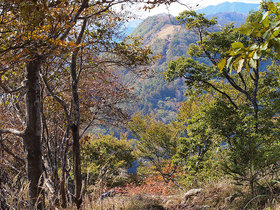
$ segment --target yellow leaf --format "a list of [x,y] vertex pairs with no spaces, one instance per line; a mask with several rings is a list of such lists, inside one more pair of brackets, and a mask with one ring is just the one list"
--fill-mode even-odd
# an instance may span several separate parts
[[223,58],[218,64],[218,67],[220,71],[222,71],[225,65],[227,60],[225,59],[227,58]]

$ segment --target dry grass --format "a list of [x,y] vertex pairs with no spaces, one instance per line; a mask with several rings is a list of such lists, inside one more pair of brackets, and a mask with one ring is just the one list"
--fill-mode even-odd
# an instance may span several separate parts
[[88,210],[86,209],[103,210],[131,210],[136,210],[141,209],[145,210],[146,209],[164,209],[160,204],[158,200],[156,199],[151,199],[138,197],[122,196],[118,196],[111,198],[107,198],[101,201],[99,200],[90,201],[90,200],[86,198],[83,204],[82,210],[83,209]]
[[188,200],[184,200],[184,194],[180,193],[173,195],[157,195],[141,193],[132,195],[123,195],[117,196],[113,198],[107,198],[101,201],[99,201],[91,196],[87,196],[84,202],[83,209],[110,210],[136,210],[140,209],[143,210],[158,209],[175,210],[175,209],[179,210],[210,209],[220,209],[230,210],[241,209],[280,210],[280,196],[271,200],[267,200],[265,206],[256,206],[250,204],[258,204],[258,202],[254,202],[259,199],[257,198],[253,199],[249,204],[248,198],[243,195],[246,195],[247,189],[239,187],[239,188],[232,184],[227,180],[223,180],[222,182],[209,184],[203,188],[202,192],[189,198]]
[[160,39],[167,39],[169,34],[171,36],[172,36],[177,32],[180,30],[181,26],[177,25],[179,26],[173,25],[167,25],[163,27],[157,34],[157,38]]
[[222,183],[209,185],[199,194],[190,198],[189,200],[185,201],[184,198],[184,193],[178,193],[174,195],[167,195],[149,194],[143,193],[122,195],[111,198],[107,198],[101,201],[95,198],[97,196],[90,195],[86,196],[83,205],[83,209],[110,210],[135,210],[142,209],[140,210],[157,209],[194,209],[199,208],[203,209],[203,207],[213,209],[227,209],[225,205],[225,200],[233,193],[234,187],[227,182]]
[[[84,196],[82,207],[81,210],[159,210],[163,209],[170,210],[176,210],[212,209],[223,210],[221,209],[230,210],[240,209],[265,210],[280,210],[280,197],[278,193],[269,197],[266,195],[258,195],[254,197],[250,197],[248,194],[248,189],[241,187],[237,187],[228,180],[223,180],[218,183],[214,183],[203,186],[202,192],[192,196],[186,200],[184,198],[184,193],[176,192],[176,194],[167,194],[151,193],[151,191],[140,191],[141,187],[136,189],[140,192],[136,194],[134,189],[125,189],[125,193],[118,194],[114,197],[109,197],[99,201],[99,196],[101,191],[93,193],[89,193]],[[11,209],[26,209],[27,205],[25,198],[27,198],[27,190],[28,185],[25,185],[15,193],[10,193],[9,195],[8,204]],[[62,210],[64,208],[57,207],[51,202],[51,198],[47,196],[46,203],[46,209]],[[68,210],[74,210],[77,208],[73,205],[66,208]],[[6,190],[13,191],[7,187]],[[145,186],[147,188],[147,182]]]

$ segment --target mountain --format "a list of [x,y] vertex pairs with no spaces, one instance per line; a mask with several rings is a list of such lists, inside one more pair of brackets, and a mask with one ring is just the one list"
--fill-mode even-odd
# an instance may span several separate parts
[[[218,18],[218,22],[222,23],[222,25],[228,24],[232,22],[235,22],[237,26],[241,25],[244,21],[245,20],[248,13],[252,10],[257,10],[260,5],[258,4],[247,3],[237,2],[229,3],[231,2],[226,2],[216,5],[211,5],[202,9],[196,10],[197,13],[205,13],[207,18],[208,17],[217,16]],[[136,30],[139,25],[144,22],[144,20],[140,19],[136,20],[130,21],[124,26],[126,35],[130,35],[134,30]],[[157,16],[162,16],[165,14],[161,14]],[[148,19],[151,17],[148,17],[145,21]]]
[[131,34],[139,25],[143,20],[139,19],[137,20],[135,20],[127,22],[124,26],[125,35],[127,35],[127,36]]
[[196,11],[198,13],[204,13],[207,15],[211,15],[224,12],[235,12],[242,13],[247,15],[251,10],[258,10],[259,4],[246,3],[240,2],[226,2],[216,5],[211,5],[204,8]]
[[143,38],[143,45],[149,45],[155,54],[162,54],[162,59],[157,62],[157,66],[160,66],[167,61],[173,59],[178,56],[184,55],[189,44],[195,42],[197,39],[194,32],[189,31],[185,30],[184,26],[180,25],[176,18],[167,14],[162,14],[150,17],[149,17],[142,22],[133,32],[130,36],[139,36]]
[[[165,122],[167,122],[176,118],[176,114],[181,102],[185,100],[184,94],[185,90],[183,79],[179,79],[174,82],[167,84],[163,77],[163,73],[166,69],[167,64],[170,60],[174,60],[178,57],[186,54],[189,45],[198,41],[197,35],[192,30],[186,30],[185,26],[180,24],[176,19],[176,18],[167,14],[161,14],[155,16],[149,17],[141,22],[135,30],[131,34],[131,36],[139,36],[143,38],[143,44],[149,46],[155,54],[161,54],[162,58],[155,63],[152,67],[155,72],[155,76],[153,78],[145,79],[141,78],[133,81],[135,93],[139,98],[138,106],[134,106],[135,112],[138,108],[143,114],[148,114],[153,113],[155,117]],[[217,16],[218,26],[211,29],[216,32],[220,27],[235,21],[235,26],[239,26],[245,22],[246,16],[245,14],[237,12],[218,12],[220,13],[207,15],[206,17],[210,18],[213,16]],[[226,5],[229,3],[225,3],[221,5]],[[221,8],[218,4],[217,8]]]
[[178,108],[181,102],[185,100],[184,94],[185,88],[183,84],[183,80],[178,80],[171,84],[167,84],[162,74],[166,68],[166,66],[169,61],[186,53],[189,44],[197,41],[196,35],[192,32],[185,29],[176,19],[176,18],[167,14],[160,14],[160,15],[149,17],[142,22],[132,33],[131,36],[139,36],[143,38],[144,45],[148,45],[155,54],[161,54],[162,58],[156,62],[156,64],[152,67],[155,73],[154,78],[145,79],[141,79],[135,82],[135,92],[140,100],[137,107],[143,114],[153,113],[157,118],[166,122],[175,119]]
[[230,23],[234,22],[235,27],[238,27],[244,23],[246,19],[247,15],[243,14],[244,13],[234,12],[221,12],[216,14],[210,15],[206,15],[207,19],[208,18],[216,17],[218,22],[221,26],[223,26]]

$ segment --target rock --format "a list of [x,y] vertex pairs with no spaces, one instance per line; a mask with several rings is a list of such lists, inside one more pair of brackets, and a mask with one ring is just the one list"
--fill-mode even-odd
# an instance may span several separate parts
[[193,196],[192,199],[192,203],[198,203],[201,199],[201,197],[197,196]]
[[194,195],[198,194],[198,193],[202,192],[202,189],[200,188],[198,189],[192,189],[187,192],[184,196],[184,199],[187,200]]
[[165,203],[165,207],[168,209],[172,207],[173,206],[177,206],[179,204],[178,201],[174,200],[169,200]]
[[165,206],[167,209],[172,207],[171,206],[175,205],[174,204],[173,200],[169,200],[165,203]]
[[192,209],[197,210],[207,210],[211,208],[207,205],[202,205],[204,206],[198,206]]
[[143,199],[143,195],[141,194],[136,194],[134,197],[134,199],[142,201]]
[[166,209],[162,206],[158,204],[148,204],[146,206],[145,204],[142,208],[144,209],[155,210],[164,210]]
[[111,197],[113,197],[118,193],[114,190],[110,191],[107,192],[102,194],[99,198],[100,201],[106,198]]
[[233,196],[228,196],[230,197],[226,197],[225,200],[225,204],[227,204],[227,205],[232,203],[234,201],[235,197]]

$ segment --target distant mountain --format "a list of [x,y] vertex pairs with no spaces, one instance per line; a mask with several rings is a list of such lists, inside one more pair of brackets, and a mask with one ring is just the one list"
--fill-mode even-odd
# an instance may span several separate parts
[[[162,71],[166,66],[169,61],[185,54],[188,48],[189,44],[193,43],[197,41],[197,37],[193,31],[186,30],[184,25],[181,25],[176,19],[176,18],[167,14],[161,14],[149,17],[142,22],[131,34],[131,36],[138,36],[143,38],[143,44],[150,46],[154,53],[162,55],[162,59],[157,62],[156,67]],[[210,19],[213,16],[217,17],[218,25],[223,26],[232,22],[235,22],[235,26],[237,27],[244,23],[246,19],[246,15],[242,13],[232,12],[223,12],[218,14],[210,15],[205,16]],[[215,31],[219,30],[219,26],[216,26],[211,29]]]
[[198,13],[204,13],[207,15],[211,15],[224,12],[235,12],[242,13],[247,15],[251,10],[258,10],[259,4],[246,3],[240,2],[226,2],[216,5],[211,5],[206,7],[202,9],[197,10]]
[[148,45],[155,54],[161,54],[162,58],[156,62],[156,64],[152,67],[155,72],[155,77],[148,79],[140,79],[134,82],[136,96],[139,96],[139,101],[138,106],[133,108],[139,109],[144,114],[154,113],[157,118],[166,122],[175,119],[177,110],[181,102],[185,100],[184,94],[185,90],[182,80],[178,80],[174,83],[168,85],[163,78],[162,74],[166,68],[167,62],[177,57],[185,54],[190,43],[197,41],[196,35],[192,32],[186,30],[176,19],[176,18],[167,14],[160,14],[160,15],[149,17],[142,22],[132,33],[131,36],[139,36],[143,38],[144,45]]
[[130,21],[124,25],[125,34],[128,36],[129,35],[138,27],[143,20],[139,19],[140,20],[136,20]]
[[[188,30],[176,20],[176,18],[167,14],[162,14],[150,17],[142,21],[135,30],[130,34],[133,36],[139,36],[143,38],[143,44],[149,46],[155,54],[161,54],[162,58],[155,63],[152,68],[155,70],[155,77],[148,79],[139,79],[134,81],[134,89],[136,94],[140,99],[137,106],[134,106],[135,109],[139,109],[143,114],[148,114],[153,113],[155,117],[163,121],[167,122],[173,119],[175,119],[178,108],[181,102],[185,100],[184,94],[185,88],[183,84],[183,80],[179,79],[169,84],[164,80],[162,74],[166,69],[167,64],[170,60],[174,60],[178,57],[186,54],[189,45],[198,41],[198,38],[194,31]],[[235,21],[235,26],[239,26],[244,23],[247,15],[239,12],[223,12],[219,9],[219,13],[206,15],[206,17],[211,18],[212,16],[216,16],[219,25],[212,28],[212,31],[217,31],[220,27]],[[229,3],[223,3],[224,7]]]
[[219,13],[211,15],[206,15],[207,18],[217,17],[217,20],[220,25],[223,26],[230,23],[234,22],[235,27],[238,27],[244,23],[246,19],[247,15],[243,14],[244,13],[234,12],[222,12],[220,13]]
[[194,42],[197,40],[194,33],[186,30],[184,26],[180,25],[176,18],[167,14],[161,14],[155,16],[149,17],[142,22],[132,33],[131,36],[139,36],[143,38],[143,44],[150,46],[154,53],[158,54],[158,53],[162,54],[162,58],[157,64],[158,67],[167,61],[176,58],[174,57],[184,55],[189,44]]
[[[218,22],[223,24],[222,25],[228,24],[232,22],[233,22],[237,23],[234,25],[238,26],[242,24],[245,20],[248,13],[252,10],[257,10],[259,6],[259,4],[237,2],[229,3],[231,2],[227,2],[216,5],[211,5],[202,9],[197,10],[196,12],[199,13],[205,13],[207,18],[208,17],[217,16],[218,18]],[[140,24],[144,22],[144,20],[139,19],[141,20],[136,20],[130,21],[124,26],[125,32],[126,35],[130,35],[133,31],[135,34],[135,31]],[[161,16],[167,20],[166,18],[170,18],[170,16],[166,14],[160,14],[156,16]],[[148,19],[153,17],[148,17],[145,21]],[[174,19],[173,21],[176,21],[173,17],[170,19]],[[140,32],[144,34],[145,31]],[[145,27],[148,28],[148,26]]]

